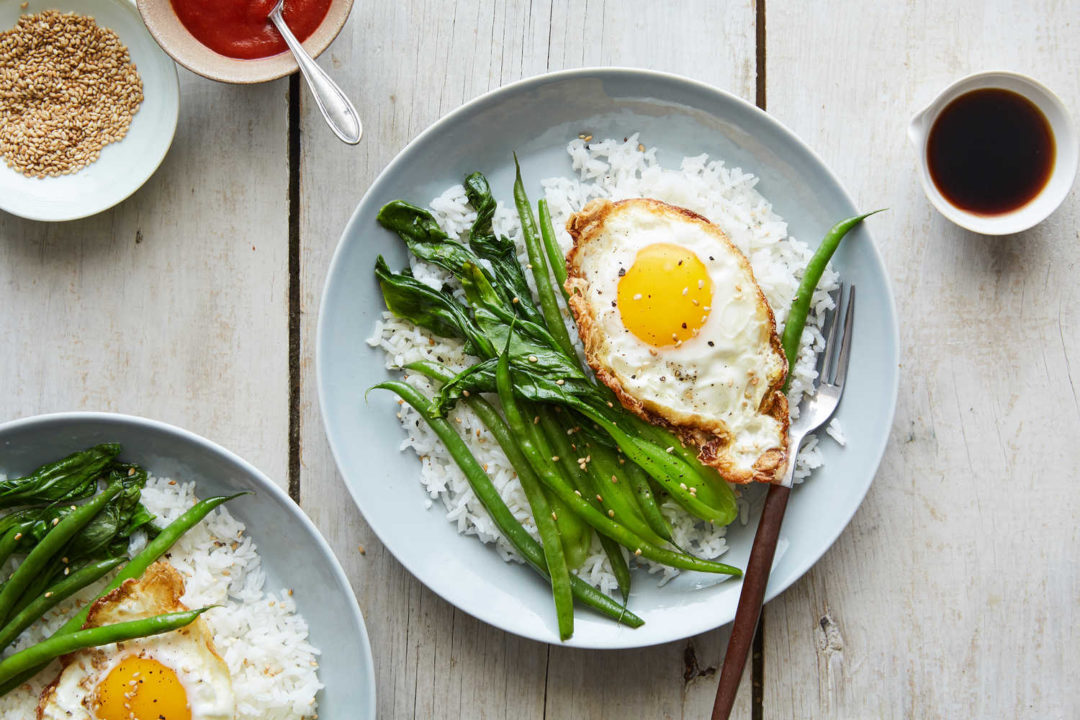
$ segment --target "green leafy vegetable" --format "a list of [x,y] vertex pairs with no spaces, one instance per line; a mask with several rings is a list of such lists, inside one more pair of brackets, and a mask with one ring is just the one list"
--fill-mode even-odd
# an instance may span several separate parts
[[77,500],[92,495],[96,489],[99,476],[113,461],[120,451],[119,444],[107,443],[74,453],[58,461],[41,466],[30,475],[0,482],[0,509],[26,505],[40,505]]

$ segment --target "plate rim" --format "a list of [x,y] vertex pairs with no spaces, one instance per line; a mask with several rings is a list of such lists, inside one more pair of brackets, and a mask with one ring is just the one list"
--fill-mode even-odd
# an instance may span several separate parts
[[334,577],[347,591],[349,602],[359,629],[367,662],[367,680],[371,688],[367,705],[368,717],[375,718],[377,688],[370,637],[355,592],[340,562],[321,532],[298,504],[285,491],[254,465],[225,447],[198,434],[175,425],[145,417],[122,413],[95,411],[68,411],[45,413],[0,422],[0,437],[12,430],[31,429],[56,423],[81,422],[96,422],[126,424],[172,435],[200,447],[204,450],[220,456],[239,467],[262,485],[264,491],[275,498],[292,518],[306,528],[327,560]]
[[[157,171],[166,158],[174,140],[179,118],[180,98],[179,77],[176,63],[161,47],[146,27],[132,0],[111,0],[113,4],[134,15],[151,42],[152,52],[158,53],[170,63],[172,72],[164,86],[167,95],[176,99],[173,103],[174,111],[167,120],[168,130],[168,137],[159,156],[152,163],[145,165],[146,171],[126,194],[107,205],[84,211],[53,214],[29,212],[19,209],[15,209],[0,201],[0,210],[21,218],[37,222],[69,222],[88,218],[102,213],[124,202],[137,192]],[[70,0],[57,0],[56,4],[70,4]],[[63,11],[68,12],[80,12],[77,7]]]
[[[680,630],[669,638],[633,642],[614,644],[559,642],[557,638],[516,628],[498,618],[481,618],[452,602],[416,573],[387,543],[365,513],[359,493],[346,481],[338,447],[332,436],[328,419],[326,381],[322,359],[325,355],[327,314],[325,310],[332,279],[339,271],[347,238],[360,223],[360,210],[369,196],[388,180],[399,167],[405,165],[417,147],[452,123],[477,111],[500,96],[530,89],[548,82],[581,79],[621,79],[643,77],[719,97],[742,107],[758,123],[764,124],[802,149],[822,171],[838,197],[855,213],[857,206],[836,175],[820,155],[783,123],[752,103],[730,92],[708,83],[665,71],[619,66],[592,66],[537,74],[496,87],[481,94],[442,116],[410,140],[378,174],[358,201],[342,231],[328,267],[320,298],[315,347],[315,357],[317,392],[324,432],[338,471],[349,494],[371,529],[396,560],[429,590],[457,609],[487,624],[517,636],[567,647],[595,650],[614,650],[647,647],[680,640],[719,628],[732,622],[735,617],[718,623],[709,620],[708,627]],[[876,448],[870,448],[873,470],[861,491],[852,511],[829,537],[817,557],[797,565],[783,584],[769,581],[763,602],[768,602],[793,585],[824,557],[854,518],[876,477],[889,442],[898,399],[901,353],[899,323],[892,284],[882,256],[867,227],[863,224],[861,231],[867,234],[869,249],[873,259],[882,271],[885,306],[892,325],[890,338],[894,352],[890,364],[892,378],[887,405],[888,431],[883,434]]]

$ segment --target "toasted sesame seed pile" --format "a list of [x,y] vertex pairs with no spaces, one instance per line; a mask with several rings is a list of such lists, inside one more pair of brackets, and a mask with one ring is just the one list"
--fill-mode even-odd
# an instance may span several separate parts
[[27,176],[41,178],[72,173],[96,161],[103,147],[124,137],[143,100],[142,82],[127,50],[114,31],[98,26],[91,17],[51,10],[21,17],[15,27],[0,34],[0,151],[7,165]]

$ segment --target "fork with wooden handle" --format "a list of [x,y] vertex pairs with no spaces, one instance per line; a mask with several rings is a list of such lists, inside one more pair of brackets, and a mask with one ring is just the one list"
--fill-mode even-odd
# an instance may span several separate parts
[[711,720],[726,720],[731,712],[756,629],[783,519],[791,489],[797,453],[805,437],[828,422],[838,406],[844,387],[850,353],[854,316],[855,288],[852,284],[848,293],[842,332],[838,339],[840,304],[844,293],[841,285],[835,308],[826,322],[829,328],[820,366],[818,382],[812,395],[803,403],[799,418],[792,424],[789,433],[789,460],[786,473],[781,483],[770,485],[748,561],[736,614],[720,675],[719,684]]

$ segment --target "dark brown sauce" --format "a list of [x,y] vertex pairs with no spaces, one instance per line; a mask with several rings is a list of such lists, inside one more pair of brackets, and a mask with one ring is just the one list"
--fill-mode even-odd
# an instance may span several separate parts
[[1045,116],[1031,101],[1017,93],[1002,89],[982,89],[966,93],[951,101],[941,112],[933,123],[927,143],[927,159],[931,177],[937,188],[949,203],[966,211],[988,215],[1007,213],[1024,205],[1040,193],[1049,179],[1054,166],[1055,142],[1052,130]]

